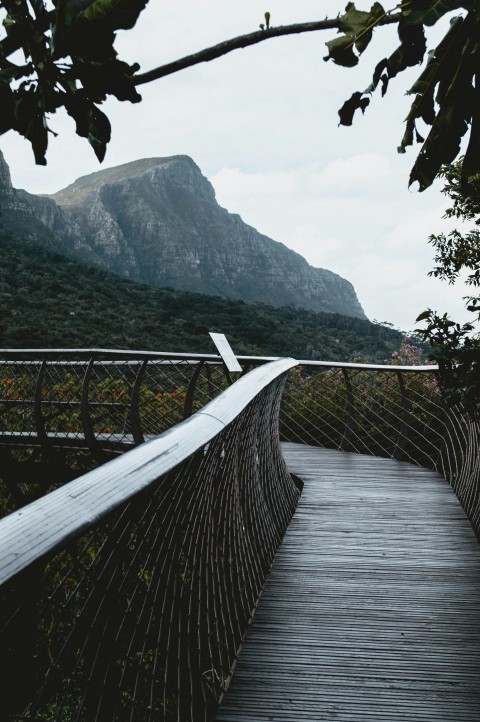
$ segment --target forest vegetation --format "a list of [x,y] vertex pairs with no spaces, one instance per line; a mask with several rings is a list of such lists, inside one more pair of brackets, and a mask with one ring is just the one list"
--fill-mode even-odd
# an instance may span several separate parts
[[112,273],[74,260],[41,247],[34,242],[0,234],[0,305],[4,310],[0,319],[0,345],[5,348],[65,348],[92,347],[184,352],[216,352],[207,331],[225,332],[236,354],[285,356],[336,361],[357,360],[383,363],[400,347],[402,333],[387,326],[337,314],[316,313],[290,306],[278,309],[263,305],[252,305],[223,298],[154,287],[128,281]]

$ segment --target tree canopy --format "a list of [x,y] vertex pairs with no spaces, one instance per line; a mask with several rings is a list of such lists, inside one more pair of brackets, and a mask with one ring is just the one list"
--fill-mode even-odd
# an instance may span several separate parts
[[[100,162],[104,158],[111,131],[109,120],[100,107],[109,94],[121,101],[140,102],[139,86],[199,63],[212,60],[236,49],[284,35],[324,30],[338,30],[337,36],[327,41],[327,60],[349,68],[357,65],[375,30],[387,24],[397,23],[399,45],[391,55],[378,61],[373,72],[372,82],[366,90],[354,92],[339,111],[340,124],[351,125],[357,110],[366,111],[372,93],[379,89],[384,96],[390,81],[405,69],[423,63],[427,49],[425,31],[446,14],[453,14],[450,28],[438,46],[430,52],[423,70],[409,92],[414,97],[406,122],[406,128],[398,150],[402,152],[415,142],[422,144],[410,175],[410,183],[418,182],[420,191],[428,187],[444,165],[453,162],[459,154],[462,137],[469,131],[469,140],[461,171],[462,189],[468,186],[468,178],[480,172],[480,14],[479,0],[406,0],[387,10],[376,1],[370,9],[360,10],[351,1],[337,18],[277,27],[270,26],[270,13],[265,13],[265,20],[255,32],[228,40],[144,73],[139,73],[139,65],[130,65],[119,58],[114,46],[116,31],[132,29],[149,0],[0,0],[0,9],[4,10],[4,36],[0,40],[0,134],[14,129],[31,142],[36,163],[45,165],[49,131],[47,119],[61,107],[74,119],[77,134],[88,139]],[[25,62],[17,62],[17,50],[22,50]],[[424,139],[421,123],[431,127]]]
[[432,235],[429,240],[435,250],[435,266],[429,274],[453,284],[463,274],[467,285],[473,289],[473,294],[466,297],[467,309],[473,315],[471,323],[457,323],[448,316],[429,309],[422,313],[416,320],[426,322],[426,327],[418,330],[423,340],[428,340],[440,369],[440,380],[445,398],[452,404],[460,404],[475,420],[480,420],[480,334],[474,330],[480,319],[480,206],[480,175],[471,177],[469,182],[470,196],[463,193],[461,186],[462,158],[455,163],[441,169],[440,174],[445,181],[443,192],[454,204],[446,210],[445,217],[474,222],[474,226],[466,233],[455,229],[447,234]]

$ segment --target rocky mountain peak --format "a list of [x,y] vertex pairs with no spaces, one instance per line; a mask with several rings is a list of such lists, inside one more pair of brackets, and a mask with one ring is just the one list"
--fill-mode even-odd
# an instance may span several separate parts
[[7,194],[10,194],[12,190],[12,186],[10,172],[9,168],[7,164],[1,151],[0,152],[0,197]]
[[138,160],[96,172],[80,178],[66,188],[50,196],[58,204],[62,206],[77,205],[84,203],[86,199],[98,196],[105,187],[124,185],[133,188],[139,184],[147,186],[150,193],[164,194],[166,186],[184,188],[202,196],[207,200],[215,202],[215,192],[209,181],[202,174],[200,169],[190,157],[185,155],[178,155],[164,158],[157,157]]
[[[148,284],[280,307],[289,305],[315,311],[366,318],[351,283],[331,271],[311,267],[304,258],[282,244],[267,237],[218,205],[213,187],[190,157],[178,155],[173,157],[143,159],[87,175],[50,197],[40,197],[13,190],[16,211],[22,207],[29,237],[37,238],[41,242],[55,243],[62,251],[136,281]],[[8,166],[3,166],[3,182],[6,188],[9,182]]]

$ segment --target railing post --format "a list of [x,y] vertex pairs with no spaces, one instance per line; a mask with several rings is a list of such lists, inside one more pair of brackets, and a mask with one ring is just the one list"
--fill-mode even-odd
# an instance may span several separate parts
[[142,362],[142,363],[136,376],[132,391],[130,405],[130,416],[131,428],[135,446],[141,444],[145,441],[141,425],[140,412],[139,410],[140,394],[141,387],[148,362],[148,358]]
[[225,363],[222,363],[225,376],[226,379],[229,386],[231,386],[233,382],[232,381],[229,370]]
[[459,449],[460,442],[460,436],[457,428],[458,422],[456,414],[450,413],[445,401],[440,380],[440,375],[437,370],[434,374],[437,385],[441,393],[443,412],[442,424],[444,425],[445,431],[442,435],[442,441],[437,450],[437,459],[435,463],[435,468],[447,479],[454,489],[456,481],[459,475],[459,471],[463,465],[463,458],[462,463],[458,463],[459,450],[463,457],[463,449]]
[[203,367],[206,363],[203,360],[198,363],[192,376],[189,383],[187,390],[184,404],[183,415],[184,419],[188,418],[192,415],[193,411],[193,406],[194,396],[196,388],[198,378]]
[[350,450],[354,447],[353,442],[353,438],[355,431],[356,424],[355,413],[355,402],[352,384],[348,372],[347,368],[343,368],[342,371],[347,394],[347,406],[344,433],[339,448],[343,450]]
[[209,399],[213,399],[214,397],[214,388],[212,382],[211,375],[211,371],[210,364],[207,363],[206,366],[207,385],[208,391],[208,395]]
[[81,403],[81,417],[82,427],[86,443],[90,451],[95,455],[98,451],[98,443],[94,432],[93,423],[90,414],[88,396],[89,398],[89,391],[90,381],[93,369],[94,361],[93,356],[88,363],[85,373],[82,386]]
[[401,394],[402,412],[399,434],[396,446],[394,450],[393,457],[397,459],[405,459],[405,451],[409,438],[409,426],[410,410],[411,406],[407,388],[404,381],[402,372],[397,370],[396,374]]
[[42,397],[43,381],[48,360],[44,359],[40,367],[36,380],[34,400],[34,421],[36,433],[43,449],[48,448],[49,444],[48,436],[45,427],[45,420],[42,413]]

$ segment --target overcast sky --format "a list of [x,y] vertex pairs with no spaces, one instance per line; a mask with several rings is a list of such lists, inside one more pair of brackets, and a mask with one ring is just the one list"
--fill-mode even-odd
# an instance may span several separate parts
[[[302,254],[312,265],[329,269],[352,281],[368,318],[391,322],[402,330],[413,330],[417,314],[429,306],[463,320],[469,315],[463,310],[464,287],[448,285],[426,277],[432,266],[432,249],[426,239],[446,226],[442,216],[448,201],[440,194],[441,182],[421,194],[407,187],[409,171],[419,146],[402,156],[397,151],[411,99],[404,95],[420,68],[393,80],[385,99],[375,96],[364,117],[358,117],[351,128],[338,127],[338,109],[353,91],[367,88],[375,64],[397,46],[395,27],[379,29],[357,68],[345,69],[324,62],[325,42],[336,34],[324,31],[268,41],[141,87],[143,103],[134,105],[109,100],[105,108],[114,128],[104,168],[144,157],[190,154],[214,186],[219,203],[265,234]],[[151,0],[134,30],[118,34],[117,45],[121,59],[140,62],[142,72],[230,37],[257,30],[265,10],[270,10],[272,26],[336,16],[346,4],[337,0],[274,0],[270,2],[219,0]],[[56,115],[49,124],[60,136],[51,138],[46,168],[35,167],[29,144],[12,132],[0,138],[0,146],[10,166],[14,185],[35,193],[51,193],[100,167],[86,140],[76,137],[70,118]]]

